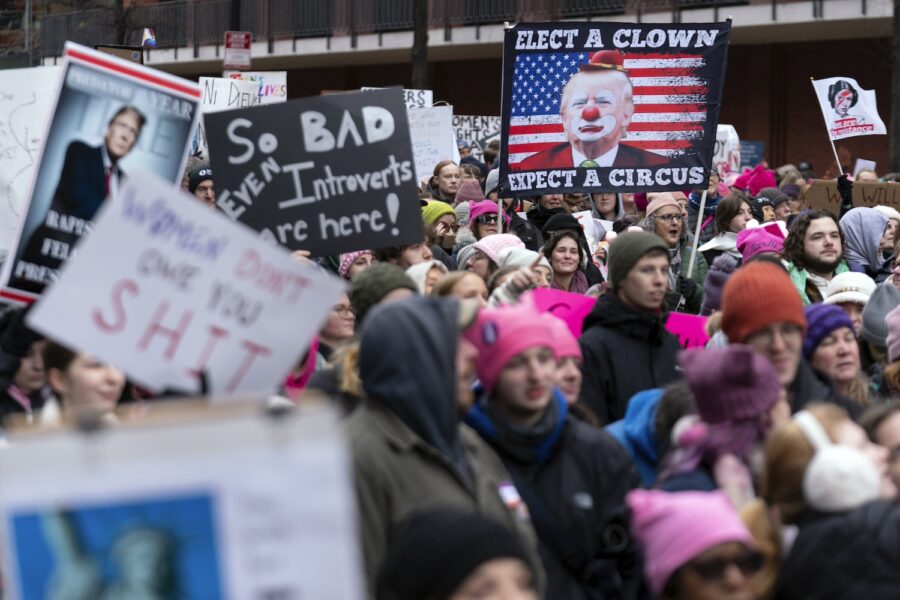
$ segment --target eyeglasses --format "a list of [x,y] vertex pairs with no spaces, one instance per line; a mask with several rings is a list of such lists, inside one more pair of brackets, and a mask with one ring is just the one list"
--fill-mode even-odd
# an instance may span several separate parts
[[449,230],[456,232],[459,230],[460,226],[458,223],[449,224],[440,222],[439,221],[438,226],[443,226],[447,228]]
[[671,214],[659,215],[658,214],[656,218],[661,220],[665,222],[682,222],[684,218],[682,214],[678,213],[674,213],[676,214]]
[[722,580],[728,567],[732,565],[736,566],[746,578],[762,570],[764,559],[761,553],[754,551],[746,551],[736,556],[716,558],[700,561],[692,561],[685,566],[693,571],[701,578],[709,582],[713,582]]
[[498,224],[498,216],[493,214],[490,215],[482,215],[476,218],[476,223],[481,224]]
[[332,308],[332,311],[336,313],[342,317],[349,317],[354,316],[354,313],[352,307],[341,305],[337,305]]

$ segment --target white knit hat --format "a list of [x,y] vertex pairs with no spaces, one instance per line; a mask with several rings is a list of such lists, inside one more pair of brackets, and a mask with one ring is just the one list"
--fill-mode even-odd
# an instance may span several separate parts
[[530,267],[534,265],[546,267],[547,269],[552,271],[551,265],[545,256],[534,251],[524,248],[512,247],[502,248],[498,254],[499,264],[500,267],[510,266],[521,267]]
[[868,276],[863,273],[849,271],[834,276],[828,285],[824,304],[837,304],[851,302],[865,306],[876,287],[876,283]]
[[895,209],[891,207],[881,205],[873,207],[873,208],[885,216],[889,219],[898,220],[896,221],[900,222],[900,213]]

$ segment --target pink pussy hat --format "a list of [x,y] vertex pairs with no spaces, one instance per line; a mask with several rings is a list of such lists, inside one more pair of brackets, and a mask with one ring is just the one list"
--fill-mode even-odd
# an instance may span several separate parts
[[724,543],[737,542],[753,546],[752,537],[725,494],[719,491],[711,492],[678,492],[672,493],[653,490],[634,490],[627,495],[626,500],[632,513],[632,530],[644,549],[644,564],[645,578],[654,595],[659,595],[672,575],[681,567],[708,549]]

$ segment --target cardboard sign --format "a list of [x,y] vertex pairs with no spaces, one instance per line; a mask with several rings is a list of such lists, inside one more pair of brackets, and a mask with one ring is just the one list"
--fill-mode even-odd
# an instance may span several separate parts
[[224,35],[224,67],[227,69],[249,69],[251,65],[251,46],[252,36],[251,32],[245,31],[226,31]]
[[416,179],[420,181],[432,177],[435,165],[444,160],[452,160],[459,161],[458,150],[452,127],[452,106],[439,106],[430,108],[408,109],[409,128],[415,165]]
[[484,149],[492,139],[499,139],[501,132],[501,117],[495,116],[457,115],[453,114],[453,127],[456,139],[463,140],[470,145],[472,156],[484,162]]
[[503,131],[500,170],[500,192],[518,197],[571,192],[633,192],[670,191],[705,187],[714,149],[731,23],[645,24],[601,21],[584,23],[521,23],[505,31],[502,100]]
[[582,325],[585,318],[593,309],[597,299],[578,294],[547,288],[540,288],[534,290],[531,294],[538,311],[542,313],[547,312],[563,320],[577,339],[582,335]]
[[0,70],[0,128],[0,263],[10,247],[26,206],[26,201],[36,168],[48,124],[51,120],[62,68],[57,66]]
[[424,235],[402,95],[398,88],[376,91],[319,96],[277,105],[214,114],[205,116],[213,168],[216,175],[217,205],[224,213],[258,231],[266,239],[293,249],[305,249],[317,256],[421,242]]
[[252,81],[256,83],[260,104],[276,104],[286,102],[288,97],[287,92],[287,75],[286,71],[226,71],[223,72],[223,77],[233,79]]
[[299,264],[282,249],[264,242],[251,232],[198,202],[192,195],[169,189],[164,181],[150,175],[136,173],[102,212],[91,236],[80,245],[78,256],[64,268],[62,276],[29,314],[29,325],[61,343],[97,356],[123,369],[130,377],[153,390],[169,388],[191,392],[198,390],[200,372],[205,372],[212,393],[273,391],[298,361],[343,290],[343,282],[312,267]]
[[200,89],[195,83],[69,42],[64,49],[63,77],[25,210],[9,259],[4,266],[0,296],[19,302],[32,302],[59,274],[59,268],[70,255],[81,236],[91,230],[93,217],[108,195],[119,189],[133,172],[139,169],[154,173],[171,183],[180,182],[188,149],[199,112]]
[[3,551],[4,597],[25,600],[53,598],[139,598],[249,599],[364,598],[360,557],[355,524],[356,504],[349,463],[335,416],[318,409],[273,420],[254,414],[197,416],[154,420],[144,426],[121,427],[89,435],[67,429],[15,441],[0,469],[0,529]]
[[[422,89],[410,89],[402,88],[404,96],[404,102],[407,108],[427,108],[433,106],[433,91]],[[361,87],[360,91],[369,91],[387,89],[379,87]]]
[[722,176],[731,173],[740,171],[741,163],[741,142],[738,133],[732,125],[720,124],[717,127],[715,146],[713,157],[713,167],[717,169]]
[[682,313],[673,312],[669,314],[666,324],[666,329],[678,338],[683,348],[703,348],[710,339],[706,331],[706,324],[708,317]]
[[[261,105],[258,93],[258,84],[252,81],[235,79],[204,77],[200,77],[199,81],[202,95],[201,102],[201,113],[210,113]],[[208,143],[205,128],[205,124],[201,118],[191,144],[190,155],[199,156],[208,161]]]
[[[854,207],[863,207],[886,206],[900,210],[900,184],[894,183],[864,183],[854,182],[852,197]],[[837,188],[836,180],[814,180],[803,196],[810,208],[828,210],[837,216],[840,212],[841,198]]]

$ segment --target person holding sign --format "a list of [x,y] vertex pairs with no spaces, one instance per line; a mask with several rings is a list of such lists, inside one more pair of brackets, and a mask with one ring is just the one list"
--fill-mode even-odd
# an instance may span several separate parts
[[626,134],[635,110],[632,83],[624,66],[624,54],[618,50],[602,50],[591,55],[589,62],[581,66],[579,72],[573,75],[562,91],[560,112],[567,141],[532,155],[520,163],[516,168],[523,170],[583,167],[643,167],[665,165],[668,159],[660,155],[620,143]]

